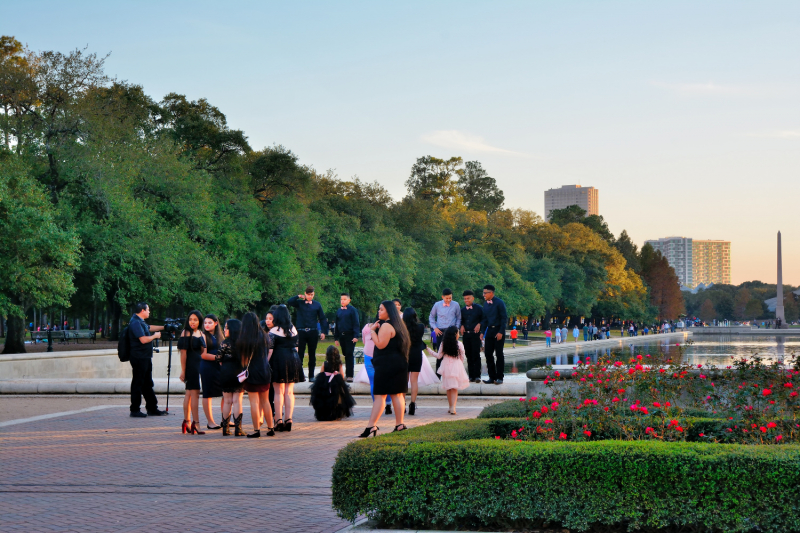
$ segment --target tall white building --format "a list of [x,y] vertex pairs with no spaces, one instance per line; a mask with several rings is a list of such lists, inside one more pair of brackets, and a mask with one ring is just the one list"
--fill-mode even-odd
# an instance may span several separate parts
[[573,205],[577,205],[586,211],[587,215],[599,215],[599,190],[593,187],[583,187],[580,185],[565,185],[557,189],[552,189],[545,191],[544,195],[545,203],[545,219],[549,221],[550,217],[550,212],[556,209],[562,209]]
[[673,268],[681,284],[690,287],[694,287],[693,239],[691,238],[674,236],[655,240],[647,240],[645,244],[650,244],[655,250],[660,251],[663,256],[666,257],[669,263]]

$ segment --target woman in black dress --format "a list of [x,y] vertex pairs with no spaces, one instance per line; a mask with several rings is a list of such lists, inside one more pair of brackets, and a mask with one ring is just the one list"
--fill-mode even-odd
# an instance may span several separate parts
[[202,402],[203,410],[207,420],[207,429],[212,430],[220,429],[221,426],[217,425],[213,418],[212,398],[222,398],[222,390],[220,384],[220,365],[216,358],[220,344],[223,339],[223,332],[218,319],[214,314],[205,315],[203,327],[207,351],[202,356],[200,364],[200,370],[202,390]]
[[291,316],[286,305],[280,305],[272,311],[274,326],[270,331],[272,346],[270,362],[273,372],[275,415],[277,419],[275,427],[276,431],[291,431],[293,411],[295,400],[293,391],[295,383],[305,381],[302,365],[297,353],[297,332],[291,321]]
[[230,436],[230,421],[232,414],[234,418],[235,436],[245,436],[242,426],[243,409],[242,405],[244,385],[239,380],[239,374],[245,371],[241,364],[241,359],[235,346],[241,331],[241,321],[234,319],[229,319],[225,325],[224,332],[225,340],[221,345],[217,355],[217,360],[220,364],[220,383],[223,395],[222,414],[222,424],[223,436]]
[[198,311],[194,310],[189,313],[185,327],[178,342],[178,348],[181,354],[181,371],[180,378],[185,384],[185,395],[183,404],[184,418],[182,426],[182,433],[202,435],[206,432],[197,430],[197,423],[199,419],[200,373],[200,363],[202,359],[202,355],[206,350],[205,338],[202,332],[203,315]]
[[273,420],[271,411],[268,407],[268,392],[270,387],[271,377],[270,367],[268,363],[270,344],[269,337],[260,326],[256,314],[252,312],[247,312],[242,319],[242,329],[236,344],[236,349],[240,356],[241,364],[247,371],[247,377],[244,383],[244,388],[248,395],[254,432],[246,436],[250,438],[259,438],[262,419],[266,419],[267,427],[267,436],[274,436]]
[[411,343],[408,331],[395,305],[390,301],[385,301],[380,304],[378,315],[379,321],[371,325],[371,336],[375,346],[372,363],[375,369],[373,390],[374,398],[369,425],[360,436],[364,438],[377,433],[378,428],[376,424],[384,410],[385,399],[388,394],[394,405],[394,412],[397,423],[394,432],[407,429],[403,421],[405,408],[404,396],[408,388],[408,357]]
[[310,403],[314,409],[315,418],[320,421],[333,421],[352,416],[355,402],[344,379],[340,353],[336,346],[331,345],[327,348],[325,361],[321,372],[317,374],[311,389]]
[[418,381],[423,362],[423,352],[426,346],[423,340],[424,330],[424,324],[420,323],[415,309],[408,307],[403,314],[403,320],[409,333],[410,339],[410,347],[408,363],[409,380],[411,387],[411,401],[408,408],[408,415],[415,415],[416,401],[418,393]]

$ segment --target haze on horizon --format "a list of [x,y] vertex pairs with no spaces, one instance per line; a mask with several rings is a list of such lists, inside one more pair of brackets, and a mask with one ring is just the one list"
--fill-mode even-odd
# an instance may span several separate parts
[[12,35],[35,50],[111,52],[106,64],[108,74],[141,86],[158,101],[170,91],[208,100],[226,114],[231,127],[244,130],[255,149],[282,143],[318,170],[334,169],[340,177],[379,181],[399,200],[414,159],[424,155],[480,160],[506,194],[506,207],[529,209],[543,215],[543,191],[574,183],[600,188],[600,211],[616,236],[625,228],[636,242],[674,235],[732,241],[732,282],[754,280],[775,283],[776,232],[783,231],[784,284],[800,285],[800,229],[796,212],[800,193],[800,3],[787,1],[638,3],[634,2],[458,2],[240,3],[233,8],[208,1],[128,4],[78,0],[68,3],[36,0],[4,6],[0,34]]

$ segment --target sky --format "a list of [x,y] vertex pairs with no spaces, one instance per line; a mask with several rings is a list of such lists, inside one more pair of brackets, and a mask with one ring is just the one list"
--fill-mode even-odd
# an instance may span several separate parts
[[457,1],[353,2],[59,1],[29,0],[3,5],[0,34],[14,36],[34,50],[88,50],[107,57],[107,74],[140,86],[157,101],[170,91],[208,100],[226,114],[230,127],[244,130],[253,149],[279,144],[293,150],[302,162],[322,171],[333,169],[338,176],[380,182],[399,200],[415,159],[427,155],[478,160],[505,192],[507,207],[543,212],[544,190],[572,183],[599,188],[599,210],[615,235],[626,229],[635,242],[675,235],[731,241],[733,284],[751,280],[776,282],[776,231],[783,231],[784,283],[800,284],[800,1],[722,2]]

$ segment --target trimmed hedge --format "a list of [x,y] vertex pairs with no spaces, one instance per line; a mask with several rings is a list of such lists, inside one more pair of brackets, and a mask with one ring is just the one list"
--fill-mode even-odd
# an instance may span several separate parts
[[756,530],[772,532],[800,531],[800,504],[795,492],[800,484],[800,446],[753,446],[693,443],[668,443],[644,441],[552,442],[522,442],[494,439],[494,435],[503,434],[518,421],[497,418],[435,423],[406,431],[354,442],[340,451],[333,469],[333,505],[340,516],[353,522],[361,513],[389,525],[412,527],[531,527],[547,522],[582,531],[596,525],[642,528],[685,527],[705,531],[745,532]]
[[[524,418],[530,414],[530,409],[527,402],[523,402],[517,399],[513,400],[507,400],[485,407],[478,416],[478,418],[513,418],[517,419]],[[723,418],[724,414],[709,412],[711,411],[695,408],[686,408],[681,411],[683,416],[698,418]]]

